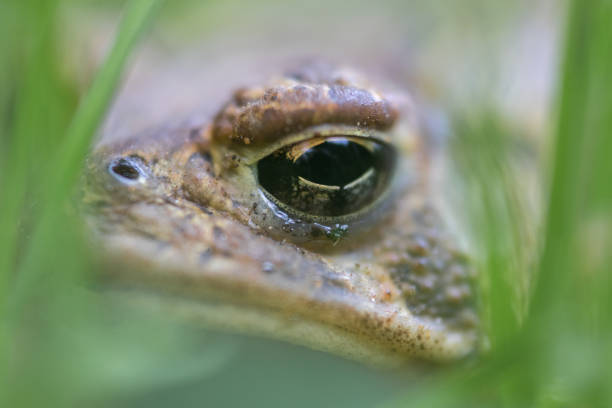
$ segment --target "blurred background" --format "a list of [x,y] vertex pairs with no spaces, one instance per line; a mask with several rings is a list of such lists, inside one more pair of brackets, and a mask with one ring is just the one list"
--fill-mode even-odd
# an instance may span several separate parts
[[[576,1],[553,0],[496,2],[482,0],[349,2],[345,1],[150,1],[1,0],[0,5],[0,353],[0,406],[250,406],[333,407],[410,406],[612,407],[611,378],[610,236],[612,93],[609,74],[612,70],[612,2],[606,0]],[[424,127],[447,145],[444,166],[453,177],[441,184],[443,201],[470,249],[479,273],[485,345],[481,356],[450,366],[382,370],[292,345],[258,338],[213,332],[184,325],[154,311],[127,311],[88,288],[96,270],[95,249],[86,244],[74,198],[83,159],[96,140],[121,138],[173,122],[206,120],[236,87],[256,83],[314,56],[349,65],[411,94],[419,108]]]

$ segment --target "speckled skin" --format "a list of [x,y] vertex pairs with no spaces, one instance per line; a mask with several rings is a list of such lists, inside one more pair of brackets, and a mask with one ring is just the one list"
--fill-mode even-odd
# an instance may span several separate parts
[[[446,235],[430,199],[428,183],[429,152],[408,105],[399,106],[352,73],[322,64],[311,64],[265,85],[237,91],[210,121],[196,126],[168,128],[135,136],[127,140],[97,146],[87,163],[83,205],[97,244],[103,245],[104,287],[133,301],[158,306],[161,313],[174,313],[214,327],[274,337],[370,363],[398,364],[416,357],[444,361],[463,357],[475,348],[477,329],[470,271],[465,258]],[[260,190],[252,167],[258,160],[288,142],[337,134],[376,138],[395,145],[401,160],[389,192],[367,211],[338,219],[299,217],[279,210]],[[117,178],[108,168],[124,157],[140,172],[136,179]]]
[[390,102],[378,95],[375,91],[361,88],[359,84],[351,83],[339,72],[331,71],[325,67],[320,67],[321,72],[315,72],[311,69],[291,74],[264,87],[237,91],[230,102],[215,116],[212,132],[213,139],[218,143],[230,142],[246,145],[251,143],[259,145],[274,142],[281,136],[297,132],[312,126],[328,124],[339,124],[368,129],[387,130],[392,127],[398,116],[398,111]]

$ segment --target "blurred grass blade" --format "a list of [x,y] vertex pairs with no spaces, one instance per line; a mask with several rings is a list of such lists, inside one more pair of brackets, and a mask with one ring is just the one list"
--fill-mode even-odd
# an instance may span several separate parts
[[560,88],[554,160],[544,247],[540,263],[540,274],[532,306],[531,319],[526,331],[532,334],[531,342],[541,348],[542,365],[547,364],[550,378],[541,380],[540,384],[549,387],[554,382],[562,382],[569,402],[589,406],[610,406],[612,402],[612,391],[609,386],[612,381],[609,348],[612,337],[610,261],[612,257],[612,137],[612,84],[610,77],[612,66],[612,1],[606,0],[581,1],[574,0],[571,4]]
[[53,191],[46,193],[53,197],[63,199],[69,193],[72,186],[79,176],[79,170],[84,157],[88,150],[92,139],[105,113],[117,86],[121,74],[126,61],[140,35],[160,5],[161,0],[132,0],[127,4],[112,50],[101,68],[84,100],[79,106],[54,164],[55,183],[48,184]]
[[[463,199],[467,201],[465,210],[471,223],[467,228],[475,245],[475,261],[478,267],[483,305],[483,324],[493,348],[501,347],[516,336],[524,314],[534,249],[529,243],[535,241],[533,224],[537,222],[536,216],[527,213],[527,204],[525,198],[530,187],[524,178],[534,177],[533,170],[524,163],[534,158],[525,159],[523,150],[527,150],[519,142],[519,133],[507,124],[499,113],[485,109],[481,112],[462,112],[455,120],[456,134],[452,144],[453,157],[457,167],[457,179],[454,183],[463,185]],[[521,171],[527,176],[521,179]],[[524,220],[520,224],[515,220]]]
[[569,244],[579,216],[579,204],[583,169],[585,164],[583,155],[584,145],[588,137],[595,136],[586,134],[586,119],[587,115],[589,86],[592,80],[589,76],[589,65],[590,43],[597,40],[589,31],[599,0],[590,2],[572,1],[566,41],[565,58],[562,69],[562,79],[560,85],[560,99],[555,144],[555,149],[552,180],[546,224],[545,245],[540,267],[541,272],[534,299],[534,308],[541,310],[547,306],[543,303],[550,302],[550,296],[556,296],[566,283],[566,279],[572,269]]
[[7,110],[1,112],[0,127],[3,151],[0,158],[0,188],[2,193],[0,204],[0,380],[7,365],[9,336],[14,335],[8,325],[5,308],[12,286],[18,256],[25,241],[24,232],[29,226],[26,219],[34,204],[28,198],[32,180],[37,174],[44,159],[38,155],[37,143],[43,143],[65,128],[65,123],[56,123],[58,110],[66,114],[72,104],[60,97],[59,81],[54,71],[57,67],[55,56],[55,36],[57,9],[57,1],[40,2],[29,0],[5,2],[0,7],[0,21],[2,33],[0,52],[3,73],[0,94],[1,103]]
[[55,254],[48,252],[46,243],[52,242],[57,231],[62,228],[61,216],[63,203],[69,196],[75,183],[79,177],[82,164],[91,142],[111,100],[127,58],[134,45],[161,2],[157,0],[132,0],[127,4],[112,50],[101,68],[85,98],[79,106],[57,153],[48,171],[49,176],[41,190],[42,195],[41,200],[44,206],[39,220],[29,241],[25,256],[17,274],[15,287],[11,294],[11,304],[18,302],[38,275],[42,274]]
[[562,390],[569,404],[578,403],[590,406],[608,406],[612,402],[610,365],[601,353],[609,346],[612,335],[610,323],[610,299],[612,292],[610,285],[609,270],[612,248],[612,183],[612,160],[612,83],[609,79],[612,66],[612,1],[606,0],[581,1],[573,0],[570,9],[558,103],[554,157],[543,250],[539,267],[539,277],[533,299],[529,322],[524,331],[525,358],[532,358],[533,371],[540,370],[539,384],[529,385],[543,394],[556,384],[563,384]]
[[[0,95],[7,109],[1,126],[3,147],[7,149],[0,158],[0,186],[2,193],[0,204],[0,282],[0,299],[5,299],[10,279],[13,275],[19,238],[20,223],[23,216],[32,168],[39,164],[38,157],[32,157],[35,144],[42,138],[49,137],[48,118],[46,114],[51,106],[60,102],[52,96],[57,93],[53,87],[57,78],[51,77],[50,72],[54,65],[53,54],[54,37],[52,34],[58,6],[55,1],[41,3],[30,1],[19,2],[15,1],[3,5],[1,21],[3,33],[2,40],[2,48],[3,72],[12,72],[13,77],[6,77],[1,85]],[[16,21],[26,22],[23,27],[18,25]],[[14,38],[20,39],[11,44],[6,44]]]
[[[486,303],[491,312],[493,343],[492,353],[472,372],[473,376],[466,382],[466,373],[461,369],[419,389],[400,403],[404,406],[471,406],[478,400],[478,406],[539,407],[585,406],[592,407],[612,407],[612,367],[609,349],[612,342],[611,287],[610,268],[612,261],[612,86],[612,0],[572,0],[569,8],[563,63],[561,67],[551,180],[547,206],[545,228],[541,238],[543,249],[538,264],[537,283],[531,301],[526,324],[516,330],[508,308],[511,298],[511,283],[503,281],[504,270],[515,273],[520,271],[510,266],[516,254],[511,252],[509,258],[499,257],[500,234],[516,235],[512,225],[504,225],[504,213],[486,211],[499,208],[496,196],[496,175],[505,173],[499,166],[499,153],[504,150],[503,139],[504,127],[491,126],[491,114],[482,115],[475,126],[457,132],[469,138],[464,140],[466,167],[474,172],[480,188],[476,190],[477,207],[472,208],[471,222],[475,225],[477,238],[486,239],[484,276],[489,282]],[[530,221],[511,213],[507,219],[515,223]],[[509,203],[514,195],[510,193],[503,196]],[[508,183],[501,183],[503,189],[508,190]]]
[[[59,76],[52,73],[58,64],[55,54],[58,2],[14,1],[1,6],[16,17],[16,21],[27,22],[25,26],[14,24],[15,46],[2,48],[2,52],[13,61],[19,80],[16,84],[8,83],[16,90],[2,89],[4,101],[15,98],[14,119],[8,118],[2,125],[2,144],[9,150],[1,156],[8,159],[1,166],[0,182],[3,194],[0,206],[0,322],[0,381],[10,380],[11,376],[6,370],[15,362],[13,354],[22,331],[20,319],[29,310],[41,305],[31,307],[25,301],[35,293],[53,294],[50,284],[60,287],[67,282],[67,274],[82,274],[87,271],[82,252],[71,237],[75,230],[73,222],[68,222],[64,207],[81,172],[81,166],[90,144],[111,100],[127,58],[136,41],[161,2],[157,0],[132,0],[126,7],[113,48],[100,70],[89,92],[79,106],[67,131],[61,122],[57,122],[57,109],[69,109],[71,104],[62,99]],[[49,276],[43,285],[40,281],[41,276]],[[48,152],[40,147],[49,144]],[[8,389],[0,387],[2,393]]]
[[[601,222],[609,221],[612,204],[612,162],[609,158],[612,151],[612,83],[609,78],[612,67],[612,2],[608,0],[597,0],[586,2],[576,0],[572,2],[560,93],[556,143],[546,231],[546,240],[540,267],[541,273],[533,305],[538,314],[550,310],[551,298],[560,301],[575,294],[575,286],[583,276],[581,270],[587,267],[582,262],[578,239],[586,238],[580,231],[590,216],[602,216]],[[607,254],[612,249],[607,242]]]

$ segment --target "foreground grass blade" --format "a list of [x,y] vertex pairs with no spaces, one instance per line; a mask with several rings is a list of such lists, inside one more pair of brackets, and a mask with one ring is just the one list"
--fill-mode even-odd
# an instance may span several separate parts
[[82,164],[96,131],[111,100],[120,77],[124,65],[135,43],[160,4],[160,0],[132,0],[127,6],[113,47],[85,98],[79,106],[56,157],[51,163],[49,175],[43,187],[41,200],[44,204],[39,221],[29,242],[25,257],[16,278],[16,284],[11,295],[11,305],[18,303],[37,276],[45,272],[52,254],[47,251],[46,244],[53,241],[57,229],[62,227],[59,215],[62,211],[62,205],[69,196],[75,183],[79,177]]
[[[573,0],[570,4],[563,63],[561,68],[557,118],[553,140],[554,150],[544,232],[540,238],[544,248],[538,263],[537,282],[526,323],[516,333],[511,323],[508,331],[501,320],[507,313],[504,304],[510,302],[510,294],[499,277],[506,264],[497,262],[486,264],[482,272],[495,287],[492,293],[496,298],[491,306],[495,340],[492,353],[469,373],[462,368],[417,388],[395,406],[432,407],[436,406],[555,407],[574,406],[607,407],[612,405],[610,346],[612,339],[612,318],[610,312],[612,289],[608,266],[612,263],[612,163],[612,83],[609,79],[612,66],[612,0]],[[497,181],[482,177],[482,190],[490,194],[495,191],[488,183]],[[480,154],[492,153],[480,150],[482,145],[472,146]],[[512,234],[511,229],[502,229],[496,234]],[[491,117],[483,116],[480,121],[485,126]],[[475,212],[488,219],[486,212]],[[489,174],[496,174],[492,164]],[[495,252],[488,255],[495,259]],[[494,148],[503,149],[499,144]]]
[[[0,299],[6,299],[6,294],[15,267],[21,222],[25,214],[26,201],[32,168],[40,163],[41,158],[34,155],[35,151],[34,147],[40,139],[52,138],[52,130],[48,128],[48,115],[49,107],[58,104],[54,87],[57,80],[51,73],[55,62],[51,54],[54,50],[54,36],[49,34],[53,31],[57,12],[57,5],[55,1],[40,3],[26,0],[22,4],[15,1],[5,4],[0,12],[3,33],[0,59],[3,63],[2,68],[3,74],[9,71],[1,85],[0,96],[7,109],[0,118],[3,151],[0,157],[0,226]],[[12,44],[4,44],[15,38],[20,38]],[[23,26],[18,22],[24,22]]]
[[598,206],[610,204],[610,164],[612,124],[612,84],[609,80],[609,74],[612,70],[612,2],[607,0],[597,0],[586,2],[575,0],[572,4],[561,83],[554,164],[546,229],[546,243],[540,266],[542,272],[534,301],[535,310],[548,309],[547,298],[571,291],[572,280],[577,277],[577,259],[581,254],[576,251],[574,238],[578,235],[579,224]]
[[[6,372],[21,331],[20,318],[26,309],[36,308],[26,302],[36,290],[50,289],[39,284],[39,277],[49,275],[48,283],[66,283],[65,271],[83,274],[86,270],[80,254],[71,252],[80,248],[62,247],[61,242],[71,242],[69,230],[74,229],[66,220],[64,205],[72,193],[74,184],[78,180],[82,163],[97,129],[107,109],[130,51],[161,2],[157,0],[131,0],[126,7],[113,48],[94,81],[89,92],[80,104],[67,131],[58,127],[47,127],[46,115],[53,115],[54,106],[62,103],[58,98],[58,78],[51,74],[55,63],[57,1],[41,2],[30,1],[6,3],[2,9],[13,12],[20,22],[27,22],[24,35],[23,47],[7,47],[15,51],[14,60],[24,64],[22,79],[15,84],[17,104],[13,107],[15,119],[2,124],[2,144],[10,150],[1,156],[8,159],[0,166],[3,197],[0,205],[2,226],[0,240],[0,382],[12,377]],[[38,147],[50,139],[60,144],[58,148],[37,155]],[[1,97],[11,99],[9,92]],[[34,168],[36,177],[31,177]]]
[[79,176],[79,170],[84,157],[88,150],[96,130],[99,126],[114,93],[127,58],[130,54],[136,42],[161,3],[161,0],[133,0],[128,3],[113,47],[108,57],[101,68],[84,100],[80,105],[68,130],[66,137],[54,166],[55,182],[49,184],[52,191],[48,192],[50,198],[63,199],[69,193],[72,186]]

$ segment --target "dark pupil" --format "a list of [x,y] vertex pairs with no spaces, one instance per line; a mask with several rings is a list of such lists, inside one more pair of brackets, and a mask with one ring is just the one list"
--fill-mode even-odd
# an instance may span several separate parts
[[331,140],[320,144],[310,149],[300,156],[294,163],[296,175],[318,184],[334,186],[343,186],[350,183],[358,178],[370,168],[374,163],[373,154],[364,147],[357,143],[346,140]]
[[307,150],[294,160],[293,155],[298,146],[289,146],[279,150],[260,160],[257,165],[258,183],[279,203],[311,215],[335,216],[347,214],[357,211],[375,200],[388,183],[395,163],[395,153],[391,147],[379,142],[366,140],[358,142],[340,136],[331,138]]

